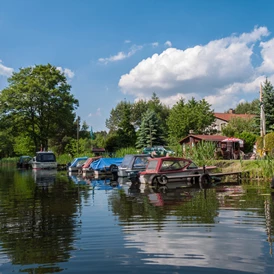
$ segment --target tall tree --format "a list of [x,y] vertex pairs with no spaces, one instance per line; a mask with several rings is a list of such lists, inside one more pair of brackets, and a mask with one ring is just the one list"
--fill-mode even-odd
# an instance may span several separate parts
[[70,130],[75,118],[74,110],[78,107],[78,102],[70,92],[71,86],[67,83],[65,75],[52,65],[47,65],[37,65],[33,67],[22,68],[18,73],[14,73],[8,80],[9,86],[3,90],[0,95],[0,119],[10,119],[12,122],[13,132],[20,134],[23,133],[31,139],[37,151],[41,147],[48,150],[48,145],[49,139],[54,139],[58,135],[65,136]]
[[[117,131],[122,120],[124,115],[124,111],[128,109],[131,109],[132,106],[130,102],[122,101],[118,103],[116,107],[112,109],[110,114],[110,118],[106,120],[106,127],[111,131],[109,132],[113,132]],[[131,121],[131,118],[130,119]]]
[[273,105],[274,99],[274,90],[273,86],[270,81],[269,82],[267,78],[263,84],[263,103],[265,115],[265,117],[266,131],[269,132],[274,130],[274,103]]
[[131,104],[124,104],[123,107],[123,112],[122,110],[120,121],[118,125],[118,129],[117,133],[119,137],[120,144],[119,147],[127,147],[134,146],[136,141],[136,136],[135,129],[131,122],[130,115],[131,117]]
[[168,118],[167,123],[169,130],[169,139],[172,144],[176,143],[182,138],[188,135],[191,129],[195,134],[204,133],[207,127],[208,127],[214,122],[215,118],[213,112],[214,111],[210,109],[210,105],[204,100],[197,101],[193,98],[186,103],[182,99],[173,106],[171,110]]
[[164,145],[165,143],[163,136],[163,133],[161,128],[159,125],[159,120],[157,116],[154,111],[148,109],[144,116],[142,121],[141,126],[137,134],[137,138],[136,147],[139,148],[145,147],[147,146]]
[[251,102],[242,102],[237,105],[235,109],[235,113],[238,114],[257,114],[260,107],[260,104],[259,99],[255,99]]

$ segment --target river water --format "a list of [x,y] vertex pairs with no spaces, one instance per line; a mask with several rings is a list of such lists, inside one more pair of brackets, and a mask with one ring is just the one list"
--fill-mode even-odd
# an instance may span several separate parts
[[254,184],[241,185],[233,184],[221,184],[206,190],[182,188],[177,184],[168,185],[167,189],[155,189],[133,184],[119,178],[118,182],[107,179],[98,180],[86,179],[76,176],[70,176],[67,172],[23,170],[1,167],[0,175],[0,273],[152,273],[274,273],[274,259],[272,252],[274,213],[273,197],[269,189],[261,188]]

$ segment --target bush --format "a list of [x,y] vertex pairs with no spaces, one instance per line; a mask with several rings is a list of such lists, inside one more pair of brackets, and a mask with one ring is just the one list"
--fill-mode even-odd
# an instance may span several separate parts
[[254,143],[255,143],[258,136],[252,133],[248,132],[243,132],[235,135],[235,137],[236,137],[243,140],[244,142],[244,150],[243,148],[244,153],[248,153],[253,151],[253,149]]
[[265,148],[268,153],[268,154],[272,155],[274,151],[274,132],[272,132],[270,133],[265,135]]

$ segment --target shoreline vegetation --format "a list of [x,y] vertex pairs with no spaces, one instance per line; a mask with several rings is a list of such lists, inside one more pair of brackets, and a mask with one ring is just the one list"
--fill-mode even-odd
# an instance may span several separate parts
[[[274,173],[274,158],[269,158],[253,160],[213,160],[213,159],[206,163],[203,164],[208,165],[216,165],[216,172],[221,172],[225,173],[232,172],[242,172],[243,176],[243,183],[245,179],[249,180],[256,181],[262,186],[269,184],[273,177]],[[16,167],[16,164],[20,157],[14,157],[12,158],[2,158],[0,161],[0,166],[5,166]],[[57,157],[58,164],[63,165],[67,164],[71,159],[61,156],[59,160]],[[66,160],[63,159],[67,158]]]

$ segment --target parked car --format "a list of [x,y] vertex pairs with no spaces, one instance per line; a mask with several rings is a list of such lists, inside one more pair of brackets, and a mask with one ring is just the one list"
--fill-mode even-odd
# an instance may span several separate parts
[[168,147],[160,146],[155,146],[151,147],[148,147],[144,148],[142,152],[145,154],[149,154],[156,156],[162,156],[171,155],[175,155],[175,152],[169,148]]

